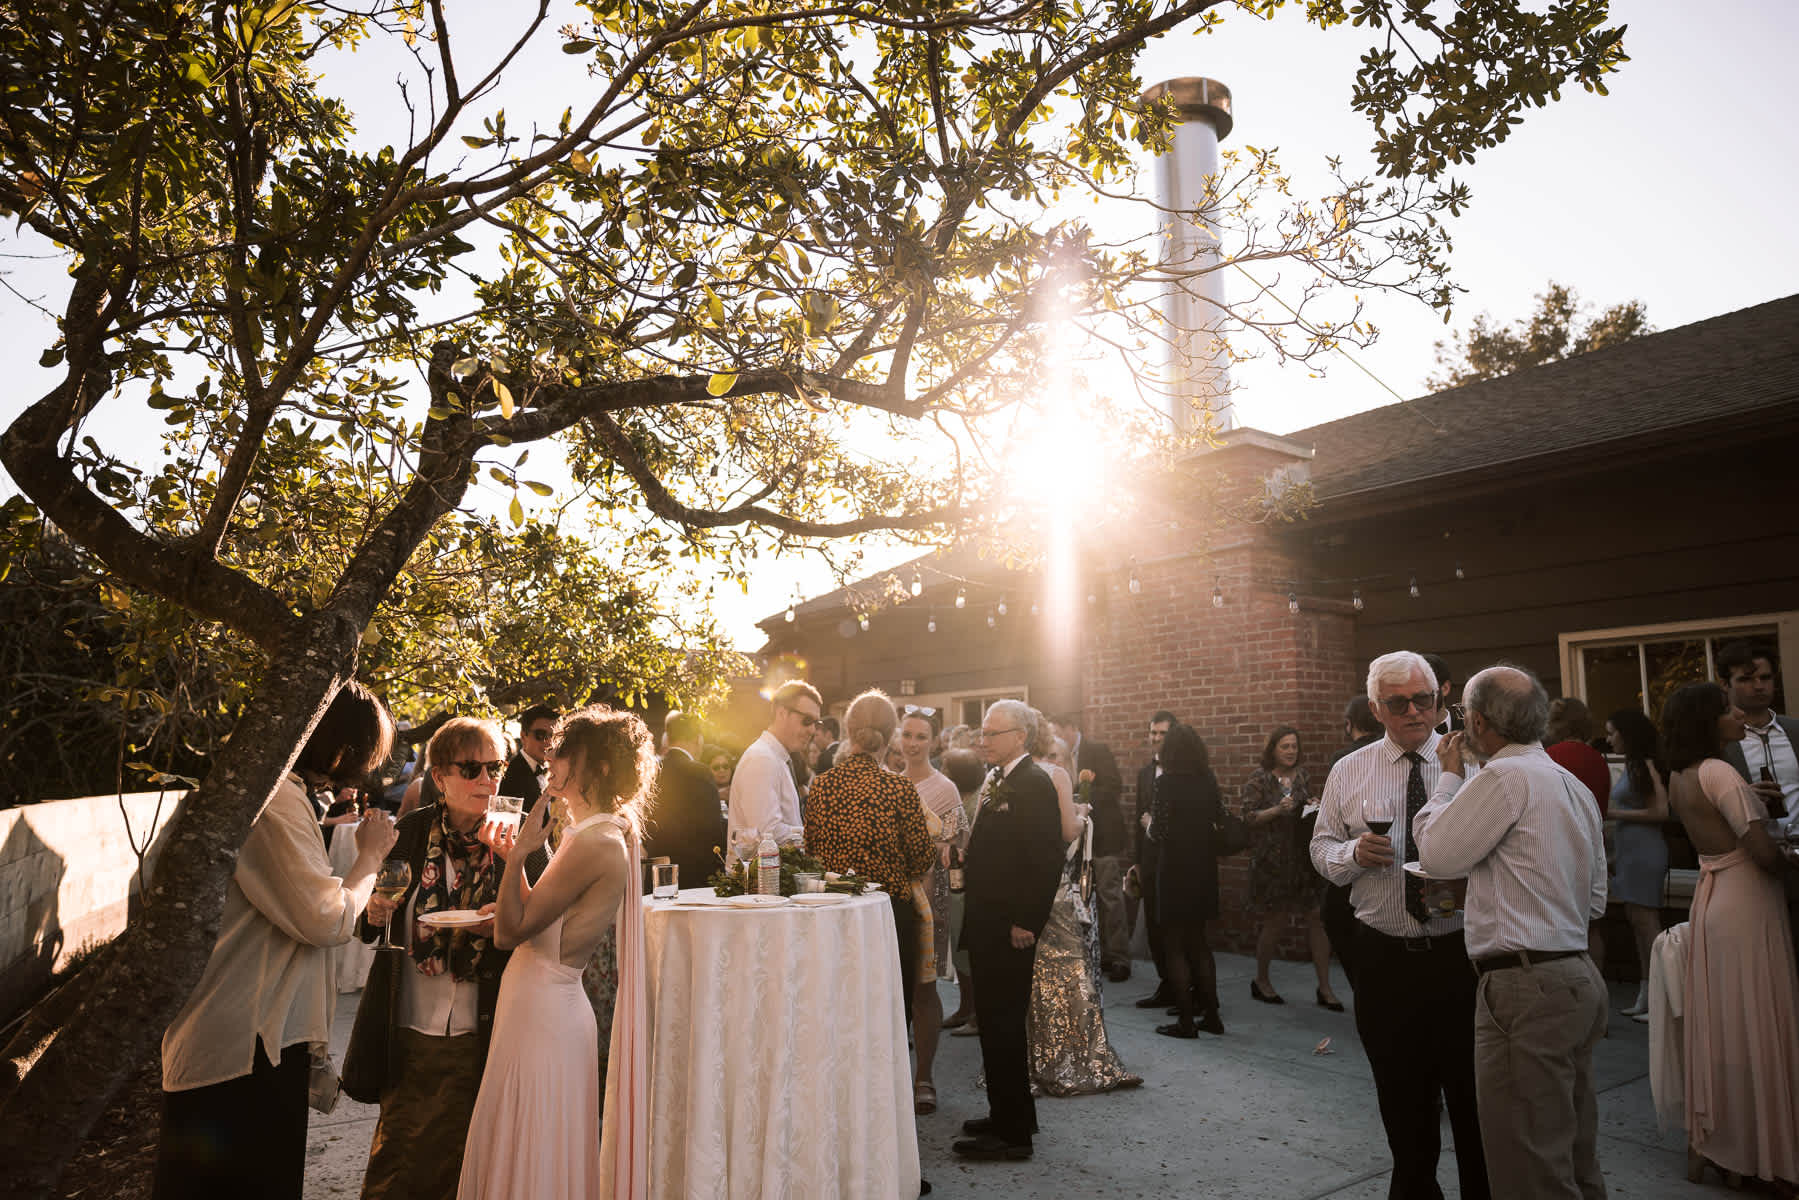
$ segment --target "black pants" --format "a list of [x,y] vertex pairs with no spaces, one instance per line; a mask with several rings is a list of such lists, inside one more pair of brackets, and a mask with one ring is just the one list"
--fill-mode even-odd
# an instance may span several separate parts
[[1321,921],[1332,949],[1343,969],[1346,979],[1354,986],[1355,959],[1358,939],[1358,922],[1349,898],[1350,887],[1326,884],[1321,904]]
[[1357,1029],[1370,1063],[1394,1167],[1388,1200],[1443,1200],[1437,1177],[1442,1107],[1448,1106],[1463,1200],[1487,1200],[1490,1195],[1477,1111],[1474,1062],[1475,977],[1459,932],[1430,939],[1428,948],[1411,949],[1401,941],[1358,924],[1357,965],[1353,983]]
[[1030,1000],[1035,949],[1015,950],[1008,940],[982,940],[969,945],[973,969],[980,982],[974,998],[993,1132],[1011,1144],[1029,1144],[1037,1115],[1030,1089],[1026,1023]]
[[161,1134],[152,1193],[156,1200],[187,1200],[192,1197],[233,1196],[298,1200],[302,1193],[307,1135],[310,1052],[304,1042],[283,1049],[278,1066],[270,1061],[259,1037],[251,1074],[208,1086],[163,1094]]
[[1149,853],[1139,853],[1139,881],[1141,888],[1147,942],[1159,977],[1163,982],[1168,979],[1166,940],[1163,927],[1156,914],[1157,878],[1154,848],[1148,847]]
[[1167,983],[1173,992],[1173,1002],[1182,1026],[1192,1025],[1196,1008],[1201,1016],[1217,1013],[1219,1005],[1217,994],[1215,960],[1207,939],[1207,923],[1203,918],[1173,922],[1164,927]]
[[919,919],[917,909],[909,895],[891,895],[890,900],[896,929],[906,1026],[909,1031],[912,1026],[915,994],[919,971]]

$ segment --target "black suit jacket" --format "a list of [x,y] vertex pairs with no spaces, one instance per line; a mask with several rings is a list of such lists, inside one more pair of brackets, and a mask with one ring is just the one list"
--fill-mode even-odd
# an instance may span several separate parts
[[513,755],[498,786],[498,794],[522,796],[524,802],[523,811],[529,814],[543,790],[534,769],[521,751]]
[[1091,792],[1092,818],[1094,829],[1093,854],[1097,857],[1111,857],[1125,852],[1128,843],[1126,827],[1121,807],[1122,777],[1114,755],[1106,744],[1092,741],[1081,736],[1075,763],[1075,776],[1078,781],[1080,771],[1091,770],[1095,776]]
[[1018,763],[1000,786],[984,795],[965,854],[965,912],[961,935],[966,940],[988,945],[1009,941],[1013,925],[1039,935],[1046,924],[1060,879],[1064,854],[1056,793],[1049,776],[1027,757]]
[[644,854],[651,858],[667,856],[677,867],[680,887],[701,887],[720,868],[720,851],[725,845],[728,825],[719,801],[719,791],[709,771],[680,749],[671,749],[663,757],[645,834]]

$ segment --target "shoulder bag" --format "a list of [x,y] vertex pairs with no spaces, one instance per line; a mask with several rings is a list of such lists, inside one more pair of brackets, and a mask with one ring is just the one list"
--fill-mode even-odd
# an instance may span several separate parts
[[341,1078],[342,1091],[360,1103],[378,1103],[383,1090],[397,1081],[399,1069],[396,1027],[399,1003],[400,972],[407,967],[407,951],[399,945],[375,949],[347,1047]]

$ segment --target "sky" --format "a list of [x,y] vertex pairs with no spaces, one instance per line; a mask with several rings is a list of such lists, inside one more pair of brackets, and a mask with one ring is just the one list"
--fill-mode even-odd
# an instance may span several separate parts
[[[1506,321],[1524,315],[1550,279],[1572,286],[1596,309],[1631,299],[1643,301],[1655,328],[1672,328],[1799,291],[1799,225],[1790,216],[1799,176],[1789,114],[1799,110],[1799,80],[1789,58],[1799,43],[1799,4],[1788,0],[1723,0],[1701,8],[1686,0],[1615,0],[1613,21],[1628,23],[1625,48],[1632,60],[1608,80],[1607,98],[1572,89],[1548,108],[1532,111],[1508,141],[1456,175],[1473,191],[1472,207],[1454,222],[1453,279],[1464,288],[1452,320],[1459,330],[1481,311]],[[1348,172],[1372,175],[1369,126],[1349,106],[1351,82],[1368,34],[1348,27],[1323,32],[1304,22],[1302,6],[1291,6],[1267,22],[1232,13],[1209,35],[1174,32],[1148,47],[1140,68],[1144,82],[1201,74],[1225,83],[1233,93],[1235,128],[1224,146],[1276,147],[1300,194],[1321,187],[1323,158],[1341,154]],[[1381,341],[1356,356],[1375,379],[1345,359],[1285,368],[1260,360],[1233,371],[1238,423],[1281,434],[1421,393],[1434,365],[1434,343],[1449,334],[1439,314],[1415,300],[1363,294]],[[835,586],[827,571],[813,559],[779,560],[763,556],[745,594],[721,588],[716,612],[742,649],[763,644],[754,622],[782,609],[794,593],[815,594]],[[8,421],[51,382],[35,361],[53,335],[47,321],[8,290],[0,292],[0,377],[14,382],[0,398],[0,424]],[[28,248],[0,229],[0,274],[19,291],[58,304],[62,282],[55,264],[12,257]],[[559,55],[520,78],[504,104],[561,110],[556,91],[578,78],[573,61]],[[375,100],[391,94],[391,75],[365,69],[347,97],[360,112],[383,112]],[[403,137],[402,112],[389,103],[382,138]],[[0,494],[16,490],[0,475]]]

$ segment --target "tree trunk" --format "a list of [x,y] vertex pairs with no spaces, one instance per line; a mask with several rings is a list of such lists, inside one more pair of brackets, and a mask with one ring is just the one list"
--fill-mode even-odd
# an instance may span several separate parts
[[246,836],[340,684],[355,671],[358,629],[343,616],[322,610],[303,622],[284,653],[278,653],[231,738],[169,832],[170,841],[139,919],[127,928],[72,1019],[0,1103],[0,1120],[9,1146],[0,1197],[47,1197],[118,1088],[155,1045],[200,979],[217,938],[227,886]]

